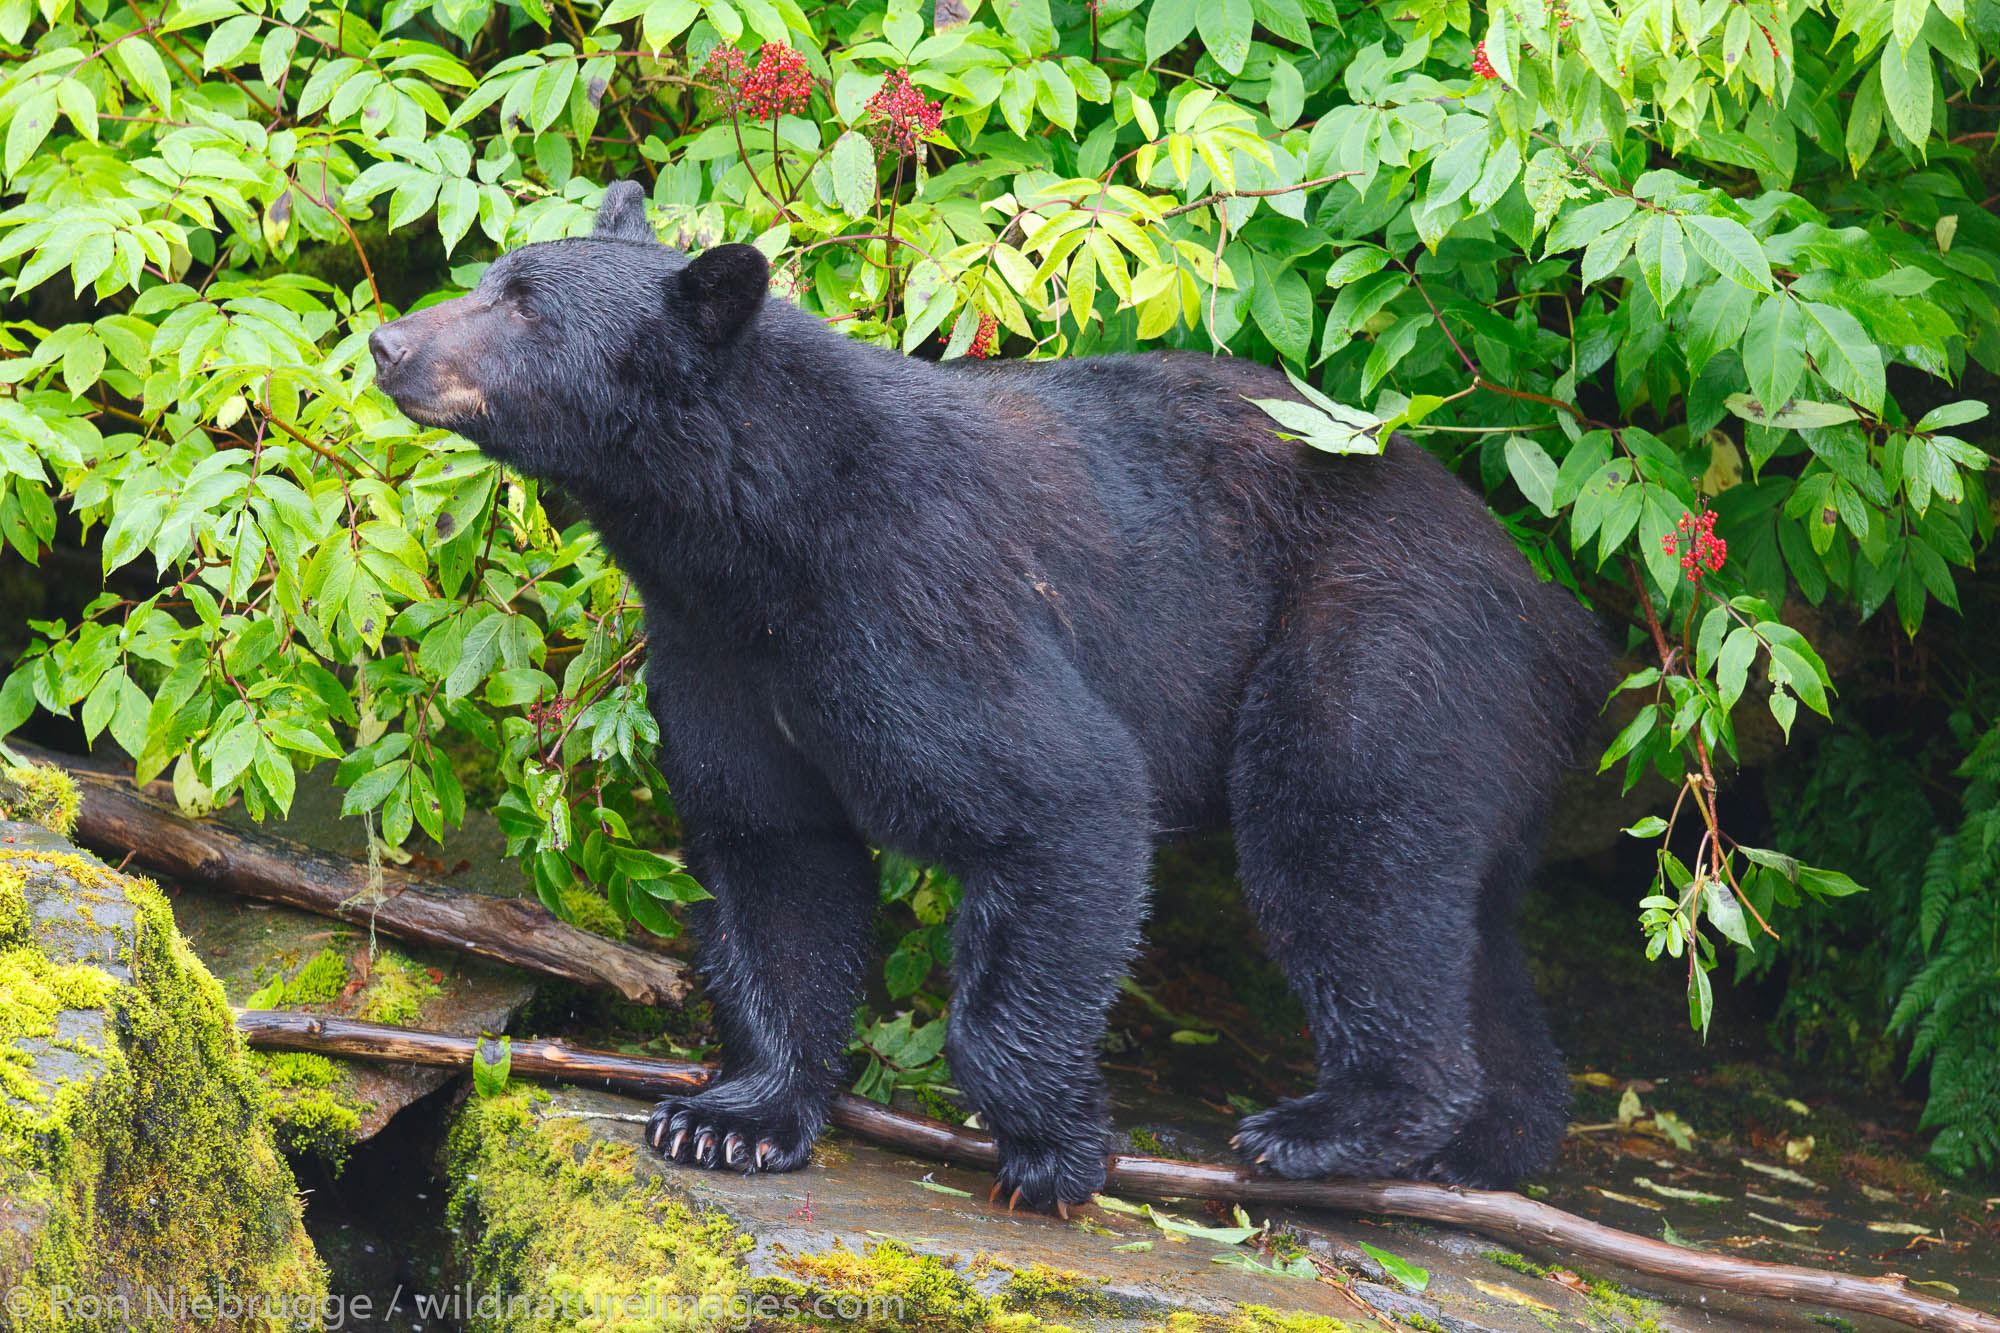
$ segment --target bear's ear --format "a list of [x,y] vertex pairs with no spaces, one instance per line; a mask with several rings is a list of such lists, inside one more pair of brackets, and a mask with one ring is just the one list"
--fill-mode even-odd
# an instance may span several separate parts
[[604,191],[592,234],[595,239],[617,239],[657,243],[657,237],[645,215],[646,194],[639,182],[627,180],[613,183]]
[[762,306],[769,284],[769,264],[762,252],[752,245],[738,243],[715,246],[695,257],[677,276],[680,297],[687,303],[699,334],[709,342],[724,342],[736,336]]

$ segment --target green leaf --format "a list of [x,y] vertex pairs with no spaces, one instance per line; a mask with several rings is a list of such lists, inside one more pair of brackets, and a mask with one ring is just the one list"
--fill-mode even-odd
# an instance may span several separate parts
[[1554,517],[1558,510],[1553,498],[1558,469],[1541,445],[1533,439],[1518,434],[1509,436],[1505,442],[1504,451],[1510,474],[1523,495],[1547,517]]
[[1261,255],[1257,264],[1258,278],[1250,292],[1250,311],[1258,326],[1287,360],[1303,366],[1309,357],[1314,317],[1312,297],[1304,278],[1295,267],[1283,267],[1267,262]]
[[461,178],[444,180],[440,186],[437,202],[438,210],[438,225],[445,252],[448,256],[466,233],[477,216],[478,206],[478,190],[474,182]]
[[1866,891],[1863,887],[1843,873],[1827,869],[1800,865],[1797,869],[1797,881],[1800,888],[1820,898],[1843,897]]
[[1725,710],[1733,708],[1746,686],[1749,666],[1754,659],[1759,645],[1755,632],[1747,626],[1739,626],[1728,635],[1717,658],[1716,677],[1720,700]]
[[1727,884],[1712,878],[1704,881],[1703,898],[1706,915],[1724,937],[1744,948],[1754,948],[1745,917],[1739,903]]
[[1805,300],[1798,304],[1805,317],[1806,342],[1818,370],[1831,386],[1872,414],[1880,414],[1886,392],[1884,363],[1879,348],[1852,313],[1839,307]]
[[1742,357],[1752,392],[1769,413],[1777,411],[1791,400],[1805,369],[1805,322],[1789,295],[1781,293],[1764,298],[1751,318],[1744,336]]
[[255,14],[240,14],[221,23],[211,33],[203,47],[203,71],[234,65],[264,24],[263,18]]
[[1195,28],[1199,10],[1207,0],[1154,0],[1148,15],[1145,38],[1147,64],[1152,64],[1182,43]]
[[496,1038],[482,1037],[475,1045],[473,1067],[475,1094],[481,1097],[497,1096],[505,1091],[511,1067],[511,1038],[503,1035]]
[[1989,404],[1979,400],[1963,400],[1933,408],[1917,421],[1915,429],[1919,431],[1933,431],[1951,428],[1986,418],[1989,412]]
[[172,96],[165,66],[159,53],[142,31],[115,43],[110,52],[130,81],[148,101],[165,115],[172,114]]
[[56,91],[52,90],[29,99],[12,110],[5,145],[5,167],[8,177],[12,178],[33,155],[53,126],[58,113]]
[[1699,214],[1684,214],[1681,219],[1688,240],[1698,254],[1726,278],[1743,286],[1766,292],[1772,289],[1772,275],[1762,248],[1746,227],[1730,219]]
[[1692,967],[1688,989],[1690,1025],[1700,1032],[1704,1040],[1707,1036],[1713,1012],[1713,994],[1706,967],[1696,958]]
[[465,697],[489,672],[498,659],[501,635],[507,623],[507,617],[498,611],[491,611],[469,626],[462,641],[458,658],[444,681],[447,700]]
[[1679,221],[1671,215],[1656,213],[1648,215],[1640,226],[1635,248],[1642,274],[1657,306],[1664,311],[1679,294],[1686,273],[1686,260]]
[[1385,1273],[1411,1293],[1420,1293],[1428,1287],[1430,1276],[1426,1270],[1398,1256],[1363,1241],[1356,1241],[1358,1247],[1384,1269]]
[[1256,1226],[1213,1227],[1192,1223],[1160,1212],[1149,1205],[1144,1211],[1156,1227],[1173,1234],[1204,1240],[1223,1245],[1236,1245],[1262,1232],[1265,1228]]
[[1872,155],[1881,135],[1885,110],[1879,68],[1870,68],[1864,76],[1849,110],[1844,142],[1848,162],[1853,173],[1857,175]]
[[876,199],[877,171],[874,149],[866,137],[857,131],[848,130],[836,141],[830,153],[830,165],[835,193],[835,200],[843,213],[850,217],[862,217],[872,210]]
[[1239,74],[1249,54],[1254,17],[1251,0],[1202,0],[1197,6],[1197,23],[1204,43],[1210,55],[1231,75]]
[[1287,60],[1279,59],[1272,65],[1270,90],[1266,102],[1267,110],[1274,125],[1281,129],[1288,128],[1297,121],[1303,109],[1305,92],[1302,79],[1295,65]]
[[884,980],[891,999],[903,999],[919,990],[930,973],[933,961],[927,950],[904,946],[890,953],[884,963]]
[[1600,759],[1599,772],[1604,772],[1632,750],[1652,732],[1659,719],[1658,707],[1648,704],[1641,709],[1612,742]]
[[1856,420],[1857,415],[1854,409],[1844,404],[1792,400],[1776,411],[1769,410],[1766,405],[1746,394],[1733,394],[1724,401],[1731,412],[1745,420],[1776,429],[1820,429]]
[[1921,149],[1931,138],[1935,78],[1928,43],[1920,37],[1905,50],[1899,50],[1893,41],[1884,46],[1880,64],[1880,83],[1884,103],[1891,119],[1907,140]]

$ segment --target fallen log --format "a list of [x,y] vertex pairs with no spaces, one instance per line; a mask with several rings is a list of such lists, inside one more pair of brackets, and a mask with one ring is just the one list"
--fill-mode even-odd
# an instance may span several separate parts
[[74,837],[115,861],[123,856],[152,873],[349,921],[401,939],[471,953],[618,994],[633,1002],[673,1006],[684,1002],[693,981],[686,964],[570,926],[531,900],[475,893],[432,882],[388,865],[380,868],[381,899],[369,897],[369,867],[353,859],[320,851],[273,835],[243,830],[212,820],[190,818],[136,788],[130,776],[106,764],[10,742],[24,758],[70,772],[82,795]]
[[[1900,1276],[1865,1277],[1691,1250],[1621,1231],[1515,1194],[1404,1181],[1287,1180],[1256,1176],[1235,1167],[1114,1153],[1107,1161],[1106,1191],[1156,1199],[1185,1198],[1307,1206],[1447,1223],[1709,1289],[1811,1303],[1836,1310],[1876,1315],[1934,1333],[2000,1333],[2000,1319],[1915,1289]],[[237,1010],[237,1025],[251,1046],[469,1068],[482,1039],[286,1011]],[[652,1095],[698,1089],[715,1075],[709,1065],[638,1057],[534,1039],[509,1039],[509,1073]],[[991,1171],[998,1161],[991,1137],[842,1093],[832,1103],[831,1123],[869,1142],[971,1168]]]

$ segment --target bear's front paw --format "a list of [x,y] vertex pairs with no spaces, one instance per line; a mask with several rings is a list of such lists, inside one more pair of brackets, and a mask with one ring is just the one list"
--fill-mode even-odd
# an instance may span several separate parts
[[747,1098],[725,1084],[703,1094],[665,1097],[657,1105],[646,1128],[647,1141],[668,1160],[695,1166],[746,1172],[796,1170],[809,1162],[819,1123],[801,1105],[778,1094],[762,1099]]
[[1099,1143],[1053,1147],[1002,1145],[995,1183],[988,1196],[991,1202],[1006,1200],[1010,1211],[1021,1205],[1040,1211],[1054,1211],[1066,1219],[1068,1205],[1083,1203],[1102,1188],[1105,1177],[1105,1159]]

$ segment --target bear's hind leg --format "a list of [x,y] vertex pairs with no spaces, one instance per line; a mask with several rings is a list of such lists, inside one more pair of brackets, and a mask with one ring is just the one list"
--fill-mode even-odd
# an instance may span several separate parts
[[1457,1178],[1462,1156],[1448,1149],[1476,1116],[1488,1092],[1479,1034],[1485,1006],[1515,1002],[1510,986],[1495,994],[1480,965],[1483,885],[1538,801],[1510,785],[1507,728],[1520,725],[1501,701],[1469,697],[1461,682],[1476,666],[1451,660],[1462,634],[1430,618],[1416,595],[1392,600],[1378,612],[1354,595],[1296,609],[1252,675],[1241,710],[1231,774],[1231,805],[1244,893],[1308,1017],[1321,1075],[1316,1090],[1245,1119],[1236,1141],[1246,1160],[1276,1175]]
[[1535,839],[1524,839],[1517,855],[1501,859],[1485,887],[1481,903],[1478,954],[1474,967],[1475,1041],[1486,1084],[1482,1101],[1459,1132],[1419,1174],[1459,1185],[1509,1189],[1523,1176],[1544,1168],[1553,1158],[1566,1132],[1569,1099],[1566,1071],[1532,987],[1512,921],[1514,906],[1532,870]]

